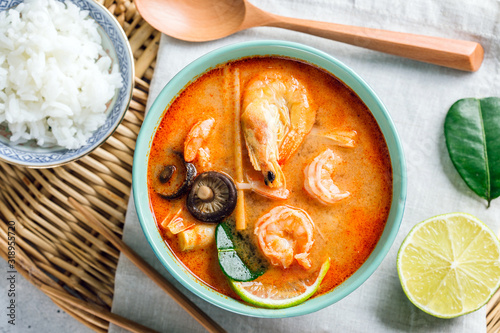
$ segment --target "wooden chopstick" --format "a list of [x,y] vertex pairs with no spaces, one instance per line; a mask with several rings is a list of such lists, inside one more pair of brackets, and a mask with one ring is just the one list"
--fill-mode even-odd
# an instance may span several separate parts
[[[112,313],[103,307],[95,304],[90,304],[75,297],[63,291],[62,287],[53,281],[47,278],[47,276],[40,271],[37,266],[32,263],[28,263],[29,258],[19,249],[17,249],[15,267],[17,272],[50,297],[59,306],[65,311],[69,313],[78,320],[95,331],[99,331],[99,327],[95,326],[87,320],[83,320],[77,315],[70,313],[69,305],[82,310],[87,313],[99,318],[113,323],[134,333],[158,333],[158,332],[116,314]],[[3,250],[8,248],[0,245],[0,257],[7,259],[7,255]],[[0,238],[1,243],[2,238]]]
[[136,333],[158,333],[158,332],[128,319],[108,311],[101,306],[90,304],[75,297],[71,296],[66,293],[43,284],[39,287],[43,292],[52,297],[59,299],[64,302],[94,315],[102,319],[106,320],[130,331]]
[[67,201],[84,216],[93,227],[109,241],[150,278],[171,297],[209,332],[226,332],[223,328],[207,315],[185,296],[174,286],[145,261],[134,251],[119,238],[111,232],[99,221],[84,207],[71,197]]

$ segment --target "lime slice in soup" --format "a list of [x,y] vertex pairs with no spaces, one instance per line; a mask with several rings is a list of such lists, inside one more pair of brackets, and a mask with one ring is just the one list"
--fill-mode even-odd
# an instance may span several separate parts
[[277,289],[274,284],[267,284],[257,281],[241,282],[230,280],[230,284],[237,294],[245,301],[251,304],[267,308],[285,308],[297,305],[305,301],[315,294],[318,289],[330,266],[330,259],[327,259],[318,270],[311,274],[308,278],[291,281],[285,289]]
[[397,261],[398,274],[404,291],[412,303],[425,312],[434,316],[444,318],[453,318],[477,310],[487,302],[498,288],[500,284],[500,243],[495,234],[484,224],[472,215],[461,213],[451,213],[434,217],[417,224],[408,235],[402,244],[399,251]]
[[263,258],[258,254],[258,250],[254,249],[251,243],[248,239],[244,239],[241,234],[237,233],[234,228],[234,223],[227,220],[218,225],[216,229],[216,241],[218,253],[219,264],[224,274],[229,278],[236,281],[252,281],[261,275],[266,271],[267,267]]

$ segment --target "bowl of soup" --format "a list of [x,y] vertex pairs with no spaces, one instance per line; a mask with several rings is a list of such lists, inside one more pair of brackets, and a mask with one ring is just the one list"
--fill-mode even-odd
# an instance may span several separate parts
[[305,45],[281,41],[252,41],[222,47],[199,58],[180,71],[163,89],[149,110],[138,137],[133,164],[133,192],[138,216],[146,238],[160,261],[181,284],[201,298],[228,311],[255,317],[280,318],[308,314],[337,302],[360,286],[377,268],[391,247],[402,221],[406,192],[406,175],[403,151],[396,129],[385,106],[370,87],[352,70],[330,55]]

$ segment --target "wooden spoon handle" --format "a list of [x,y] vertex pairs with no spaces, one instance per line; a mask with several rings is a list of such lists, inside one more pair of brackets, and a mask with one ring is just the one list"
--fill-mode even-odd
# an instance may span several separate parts
[[484,51],[481,45],[475,42],[434,37],[405,33],[337,24],[277,16],[273,15],[274,19],[264,25],[283,28],[306,33],[354,45],[382,52],[429,63],[466,71],[477,71],[481,65],[484,55]]

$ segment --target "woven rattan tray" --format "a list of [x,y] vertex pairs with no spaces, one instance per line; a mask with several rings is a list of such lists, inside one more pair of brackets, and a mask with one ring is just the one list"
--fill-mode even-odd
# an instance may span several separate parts
[[[154,71],[159,41],[161,34],[143,20],[131,0],[98,0],[116,16],[129,39],[135,60],[135,86],[131,103],[123,121],[113,136],[91,154],[76,162],[52,169],[31,169],[13,166],[0,162],[0,255],[7,260],[7,233],[9,221],[15,221],[16,241],[16,270],[43,291],[61,308],[82,323],[97,332],[107,332],[110,322],[102,318],[109,314],[113,300],[114,279],[119,253],[117,249],[96,232],[68,202],[71,196],[91,211],[96,218],[121,237],[132,180],[131,172],[135,142],[143,120],[150,82]],[[496,293],[488,305],[487,316],[487,333],[500,332],[500,293]],[[94,315],[99,310],[100,318]]]

